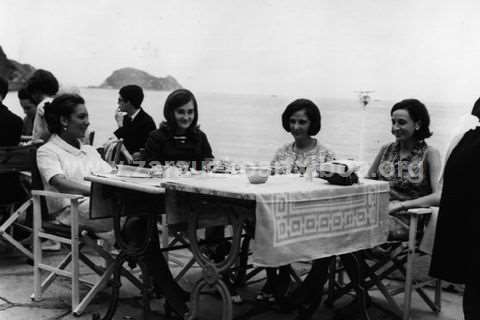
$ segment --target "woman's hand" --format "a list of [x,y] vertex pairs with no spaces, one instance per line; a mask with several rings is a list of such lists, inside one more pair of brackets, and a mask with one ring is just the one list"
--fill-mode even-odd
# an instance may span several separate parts
[[56,188],[60,192],[64,193],[77,194],[85,196],[90,196],[90,186],[88,185],[76,182],[67,178],[62,174],[57,174],[50,179],[50,184]]
[[132,154],[133,161],[138,161],[142,160],[142,156],[141,152],[136,152]]
[[400,211],[406,209],[406,208],[403,202],[402,201],[394,200],[389,202],[389,214]]

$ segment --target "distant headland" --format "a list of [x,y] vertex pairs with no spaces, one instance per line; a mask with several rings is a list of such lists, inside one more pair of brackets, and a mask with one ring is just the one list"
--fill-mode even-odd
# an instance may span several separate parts
[[34,67],[28,64],[23,64],[18,62],[14,60],[8,59],[6,54],[0,45],[0,75],[9,81],[9,90],[14,91],[18,90],[24,85],[26,81],[31,75],[35,71]]
[[133,84],[138,85],[144,89],[149,90],[165,90],[169,91],[177,89],[182,87],[174,77],[170,76],[163,78],[155,77],[144,71],[133,68],[123,68],[113,72],[98,88],[103,88],[118,89],[126,85]]

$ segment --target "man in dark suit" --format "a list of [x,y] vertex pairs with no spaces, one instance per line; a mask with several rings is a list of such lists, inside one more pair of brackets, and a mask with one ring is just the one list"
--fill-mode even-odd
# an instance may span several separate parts
[[[20,117],[10,111],[3,103],[3,101],[8,92],[8,81],[1,77],[0,78],[0,147],[15,146],[19,144],[21,137],[23,122]],[[25,196],[25,192],[20,182],[18,172],[9,172],[7,173],[0,173],[0,204],[8,204],[12,202],[24,200]]]
[[144,96],[142,88],[136,85],[128,85],[123,87],[119,90],[118,105],[118,109],[115,115],[115,119],[118,125],[118,129],[114,133],[117,138],[121,138],[124,140],[124,144],[129,153],[133,155],[134,153],[139,152],[141,148],[144,148],[147,139],[151,131],[156,129],[155,123],[151,116],[146,113],[141,107]]
[[14,146],[19,144],[21,136],[23,126],[23,122],[21,118],[15,114],[10,111],[4,104],[3,106],[3,101],[7,94],[8,90],[8,82],[4,78],[0,77],[0,146]]

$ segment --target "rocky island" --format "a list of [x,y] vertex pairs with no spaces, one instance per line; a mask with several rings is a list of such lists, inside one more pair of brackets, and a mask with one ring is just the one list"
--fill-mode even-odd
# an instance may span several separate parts
[[8,59],[6,55],[1,46],[0,47],[0,75],[9,81],[9,90],[13,91],[18,90],[24,85],[26,81],[35,70],[35,68],[28,64],[22,64],[14,60]]
[[135,84],[140,86],[144,89],[149,90],[174,90],[182,87],[174,77],[170,76],[163,78],[155,77],[144,71],[133,68],[123,68],[113,72],[98,88],[103,88],[118,89],[126,85],[131,84]]

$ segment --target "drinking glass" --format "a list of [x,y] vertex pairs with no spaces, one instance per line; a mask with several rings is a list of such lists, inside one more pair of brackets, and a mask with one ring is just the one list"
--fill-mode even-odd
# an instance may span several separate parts
[[215,165],[214,161],[210,160],[204,160],[202,164],[202,170],[206,173],[208,173],[212,171]]
[[297,160],[295,163],[295,164],[297,167],[300,174],[300,177],[303,177],[307,167],[307,164],[303,161]]

